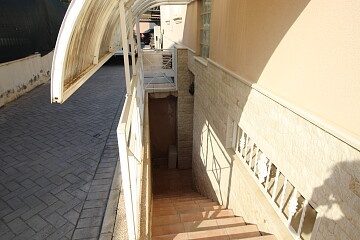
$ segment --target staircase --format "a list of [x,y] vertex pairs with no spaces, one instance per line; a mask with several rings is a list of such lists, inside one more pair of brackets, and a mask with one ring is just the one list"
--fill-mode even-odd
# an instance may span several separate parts
[[174,239],[178,240],[197,239],[211,239],[215,240],[228,239],[270,240],[277,240],[273,235],[266,235],[262,236],[256,225],[246,224],[243,218],[235,216],[231,209],[226,209],[222,206],[195,192],[191,191],[183,193],[162,193],[154,195],[152,221],[152,240]]

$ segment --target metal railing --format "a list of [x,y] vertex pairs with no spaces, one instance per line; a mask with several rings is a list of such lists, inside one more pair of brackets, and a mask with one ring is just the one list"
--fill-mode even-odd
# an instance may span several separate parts
[[176,67],[176,60],[174,52],[174,49],[161,49],[159,50],[142,50],[143,61],[144,87],[147,90],[177,90]]

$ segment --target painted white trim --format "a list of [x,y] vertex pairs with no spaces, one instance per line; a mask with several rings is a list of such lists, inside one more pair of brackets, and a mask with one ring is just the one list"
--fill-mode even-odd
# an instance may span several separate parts
[[[299,116],[305,120],[315,125],[321,129],[337,138],[357,150],[360,150],[360,139],[352,134],[346,130],[336,126],[333,124],[300,108],[281,98],[255,83],[253,83],[243,77],[224,67],[209,58],[207,62],[221,69],[235,78],[270,99]],[[199,62],[204,64],[206,66],[200,58],[195,56],[194,58]]]
[[101,23],[99,32],[98,33],[96,41],[95,48],[93,56],[94,56],[93,63],[94,64],[98,64],[100,55],[100,49],[101,45],[104,35],[106,28],[109,23],[109,20],[117,3],[115,0],[114,2],[112,2],[110,7],[107,7],[107,8],[103,14],[104,17]]
[[121,27],[121,35],[123,50],[123,56],[125,74],[126,84],[127,94],[130,95],[132,94],[130,84],[131,79],[130,78],[129,60],[127,56],[128,56],[129,51],[128,46],[128,37],[127,33],[126,16],[126,12],[124,4],[124,2],[123,0],[119,2],[120,25]]
[[58,36],[57,41],[54,52],[53,60],[52,64],[51,83],[51,102],[63,102],[63,93],[64,81],[63,77],[64,73],[64,66],[66,54],[70,40],[78,18],[85,4],[85,0],[78,0],[76,1],[71,1],[62,23]]

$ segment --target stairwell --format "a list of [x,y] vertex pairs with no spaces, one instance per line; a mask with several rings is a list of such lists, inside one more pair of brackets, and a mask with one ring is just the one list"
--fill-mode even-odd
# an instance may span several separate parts
[[271,235],[262,235],[257,226],[253,224],[249,224],[241,217],[235,216],[232,210],[224,207],[192,190],[190,186],[191,180],[191,170],[183,171],[178,170],[160,169],[155,168],[153,172],[154,181],[153,186],[154,188],[152,218],[152,240],[176,239],[176,240],[199,239],[212,239],[216,240],[229,239],[270,240],[276,240],[275,236]]

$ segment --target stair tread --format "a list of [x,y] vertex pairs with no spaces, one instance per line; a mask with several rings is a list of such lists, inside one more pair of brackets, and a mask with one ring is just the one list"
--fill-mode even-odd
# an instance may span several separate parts
[[213,200],[205,199],[199,199],[195,200],[192,200],[178,201],[154,202],[153,205],[155,208],[163,206],[163,207],[170,206],[176,206],[174,207],[180,206],[196,204],[216,203],[217,205],[218,203],[211,201]]
[[225,218],[234,217],[232,210],[224,209],[226,210],[216,210],[199,212],[187,213],[183,213],[170,215],[156,216],[153,217],[153,226],[164,225],[168,225],[163,223],[167,221],[168,221],[168,224],[172,224],[176,223],[185,222],[195,221],[209,219]]
[[260,239],[267,240],[274,239],[267,236],[264,238],[260,238],[262,237],[256,225],[243,225],[245,226],[236,227],[222,228],[206,230],[189,232],[184,232],[168,234],[160,235],[157,236],[153,235],[152,240],[160,239],[177,239],[181,240],[196,239],[246,239],[253,240]]
[[267,240],[276,240],[275,235],[267,235],[262,237],[256,225],[247,225],[242,217],[236,217],[231,209],[225,209],[225,207],[193,191],[184,193],[176,192],[154,195],[153,202],[152,233],[152,239],[155,240],[165,239],[178,240],[203,239],[211,239],[215,240],[228,239]]
[[190,201],[192,202],[186,201],[188,202],[181,202],[181,204],[165,203],[159,203],[153,204],[153,209],[156,210],[163,209],[161,208],[169,209],[173,208],[178,210],[182,210],[196,208],[207,207],[220,206],[217,202],[213,202],[209,201],[205,202],[198,202]]
[[244,219],[241,217],[231,217],[233,218],[228,218],[214,219],[199,221],[195,221],[179,223],[167,225],[153,226],[152,232],[153,236],[154,236],[177,233],[187,232],[198,231],[210,230],[215,229],[227,227],[231,227],[244,226],[245,224]]

